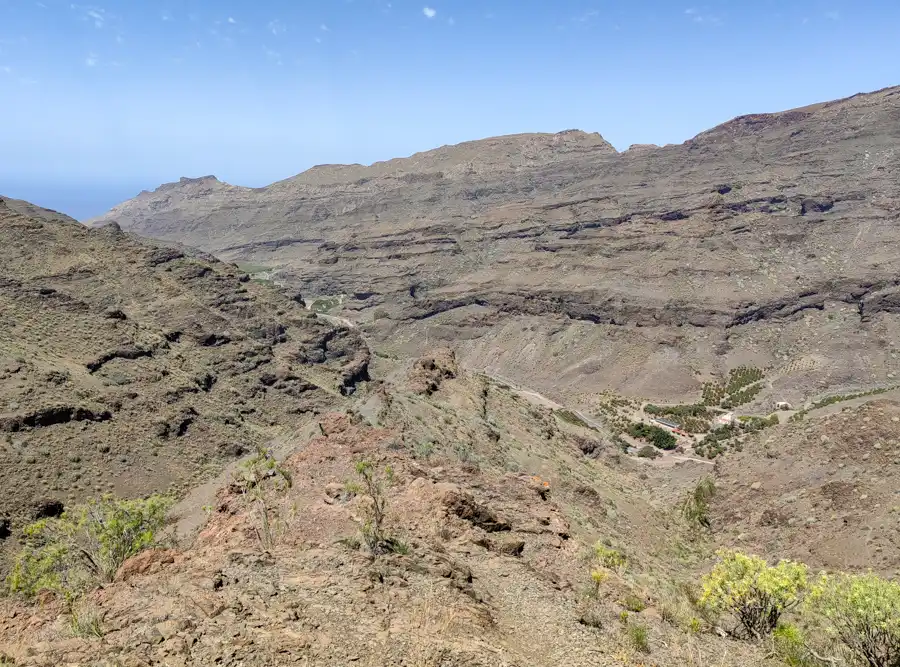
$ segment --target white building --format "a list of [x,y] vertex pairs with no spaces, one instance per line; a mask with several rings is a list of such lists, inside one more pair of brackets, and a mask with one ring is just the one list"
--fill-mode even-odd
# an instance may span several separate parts
[[734,425],[737,421],[734,412],[728,412],[723,414],[716,416],[714,420],[714,425],[717,427]]

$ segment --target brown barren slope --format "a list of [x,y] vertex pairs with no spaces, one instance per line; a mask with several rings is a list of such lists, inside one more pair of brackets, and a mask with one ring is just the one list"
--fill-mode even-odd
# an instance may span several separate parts
[[[390,360],[375,359],[373,374],[396,378],[360,399],[355,412],[319,416],[317,434],[283,463],[294,481],[289,491],[264,493],[274,544],[261,545],[259,505],[227,486],[220,491],[204,529],[188,549],[141,553],[120,571],[118,581],[90,595],[79,608],[97,618],[104,638],[73,637],[62,604],[48,599],[41,606],[0,599],[0,653],[14,657],[17,665],[91,664],[96,665],[347,665],[474,666],[587,665],[752,667],[783,665],[768,647],[722,637],[714,627],[698,620],[685,592],[709,566],[715,546],[730,545],[776,558],[786,555],[851,570],[896,567],[896,518],[887,511],[890,455],[866,456],[871,438],[893,438],[896,404],[874,404],[822,423],[778,427],[748,440],[743,455],[725,459],[717,469],[688,462],[666,471],[645,460],[625,457],[598,432],[576,425],[505,386],[460,370],[452,356],[443,350],[416,363],[408,374]],[[356,460],[394,469],[384,487],[387,500],[386,533],[399,542],[396,551],[373,558],[358,544],[367,501],[352,485]],[[698,478],[712,472],[717,480],[711,535],[690,530],[678,513],[678,502]],[[589,548],[598,540],[627,556],[627,564],[596,587],[590,575],[599,565]],[[870,496],[822,507],[835,483],[852,479]],[[634,647],[627,628],[646,627],[649,654]],[[844,469],[835,465],[850,440],[861,442]],[[792,508],[784,520],[758,520],[776,513],[785,502]],[[823,432],[832,434],[833,444],[816,447]],[[822,525],[790,521],[815,515]],[[768,459],[759,452],[766,447],[779,453]],[[860,557],[863,543],[872,558]],[[758,474],[763,484],[750,489]]]
[[105,492],[129,495],[189,486],[239,455],[276,438],[287,438],[320,411],[340,405],[354,385],[367,377],[368,350],[356,334],[322,322],[284,294],[253,282],[232,266],[210,259],[189,257],[179,249],[147,244],[112,226],[91,230],[64,216],[17,201],[0,198],[0,434],[0,521],[24,519]]
[[811,392],[889,381],[900,368],[890,348],[897,335],[900,190],[900,88],[891,88],[782,113],[742,116],[676,146],[640,147],[618,154],[596,134],[520,135],[466,143],[374,165],[322,166],[259,190],[235,187],[209,177],[166,185],[119,205],[95,223],[112,220],[139,234],[183,242],[230,259],[277,268],[277,277],[310,296],[346,294],[343,311],[395,352],[410,355],[439,340],[455,348],[466,367],[487,367],[542,390],[570,395],[605,388],[666,401],[696,397],[700,381],[741,363],[783,370],[769,396],[797,402]]

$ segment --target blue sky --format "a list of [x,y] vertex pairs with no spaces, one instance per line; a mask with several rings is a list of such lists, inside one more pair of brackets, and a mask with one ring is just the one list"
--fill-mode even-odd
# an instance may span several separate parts
[[320,163],[372,162],[456,142],[499,134],[576,128],[599,132],[621,150],[633,143],[677,143],[736,115],[789,108],[900,83],[900,2],[863,0],[389,0],[152,0],[0,0],[0,194],[25,198],[84,219],[144,190],[181,177],[211,174],[234,184],[260,186]]

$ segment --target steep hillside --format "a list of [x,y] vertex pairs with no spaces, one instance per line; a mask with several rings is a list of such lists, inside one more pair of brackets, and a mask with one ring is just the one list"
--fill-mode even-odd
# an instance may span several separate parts
[[[896,566],[897,517],[888,507],[892,490],[885,467],[894,457],[897,403],[879,402],[824,421],[778,427],[750,438],[743,451],[715,466],[682,458],[672,469],[656,461],[626,456],[604,435],[530,394],[459,368],[452,354],[442,349],[411,364],[375,358],[373,375],[394,378],[356,401],[349,413],[321,415],[314,430],[281,465],[293,483],[287,488],[270,483],[248,496],[238,482],[224,482],[196,539],[182,548],[150,550],[129,560],[113,582],[79,600],[74,612],[47,595],[38,603],[0,598],[0,654],[20,665],[368,665],[523,667],[532,665],[773,667],[786,664],[768,643],[745,642],[726,636],[717,621],[695,606],[696,587],[717,545],[735,546],[776,559],[789,554],[812,565],[857,570],[873,567],[889,574]],[[356,470],[367,461],[380,483],[390,549],[372,556],[363,540],[372,505]],[[711,531],[697,529],[683,518],[679,506],[698,480],[713,476],[718,488],[711,501]],[[622,560],[605,564],[591,546],[598,543]],[[861,445],[843,460],[839,449],[858,439]],[[73,624],[72,618],[90,619],[90,633]],[[810,633],[819,652],[823,637]]]
[[830,569],[874,569],[896,577],[900,576],[900,485],[896,482],[900,469],[900,402],[876,399],[868,404],[795,424],[789,424],[752,442],[740,452],[728,455],[717,462],[717,477],[721,491],[714,520],[721,529],[723,543],[739,543],[746,550],[762,553],[780,552],[785,556]]
[[256,446],[286,438],[321,411],[342,405],[355,384],[367,378],[368,350],[357,334],[321,321],[291,298],[212,258],[190,257],[179,249],[139,241],[115,226],[91,230],[64,216],[22,202],[0,199],[0,440],[0,544],[19,520],[58,512],[68,503],[109,492],[125,496],[190,486]]
[[262,189],[236,188],[209,177],[167,185],[119,206],[95,223],[112,220],[140,234],[184,242],[230,260],[276,269],[274,277],[321,301],[321,308],[338,307],[394,353],[412,354],[440,340],[456,348],[465,366],[490,369],[570,399],[601,387],[662,400],[696,399],[702,383],[741,363],[768,369],[771,381],[759,399],[799,400],[817,392],[889,382],[900,368],[892,342],[897,339],[898,212],[900,208],[900,89],[894,88],[786,112],[739,117],[679,145],[640,147],[618,154],[598,136],[579,132],[505,137],[444,148],[371,166],[322,166]]

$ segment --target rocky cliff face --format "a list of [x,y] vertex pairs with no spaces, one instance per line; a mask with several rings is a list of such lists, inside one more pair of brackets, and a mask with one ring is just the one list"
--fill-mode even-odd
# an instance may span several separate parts
[[0,546],[18,520],[60,511],[67,503],[108,492],[129,495],[189,486],[244,452],[291,434],[324,409],[342,405],[342,396],[367,376],[368,350],[356,333],[327,324],[275,289],[255,283],[232,266],[186,254],[180,249],[139,241],[115,226],[91,230],[64,216],[13,200],[0,199],[0,444],[0,527]]
[[466,366],[489,367],[542,388],[582,396],[603,387],[662,399],[695,397],[702,381],[740,363],[768,368],[777,393],[791,400],[824,389],[891,381],[899,369],[891,341],[896,340],[900,294],[897,217],[900,210],[900,87],[786,112],[739,117],[679,145],[635,147],[619,155],[599,136],[580,132],[504,137],[453,146],[370,166],[322,166],[262,189],[236,188],[209,177],[165,186],[118,206],[94,224],[113,220],[137,233],[196,246],[226,259],[276,267],[281,278],[312,296],[344,294],[343,313],[360,322],[373,339],[404,354],[441,340],[453,346]]

